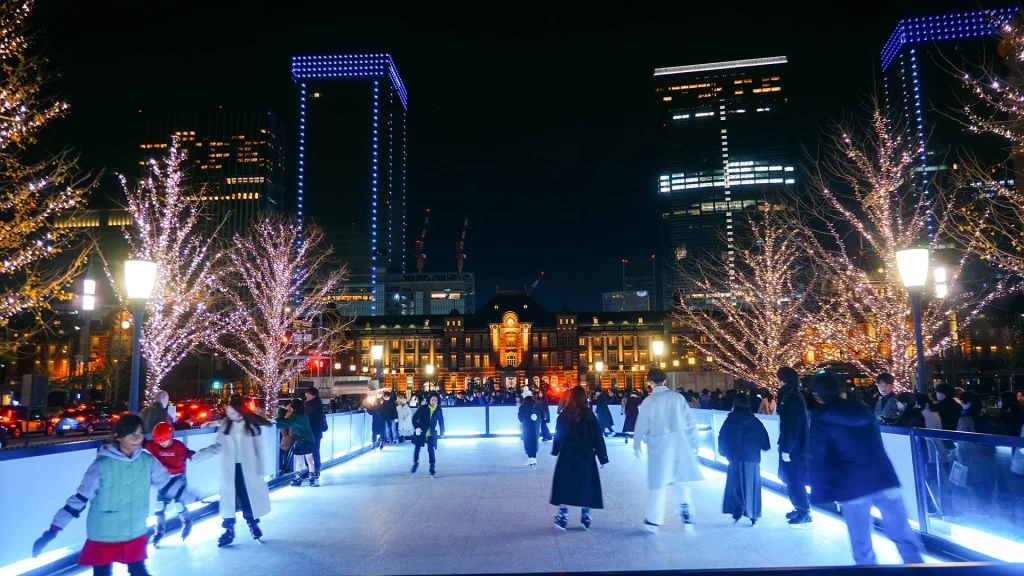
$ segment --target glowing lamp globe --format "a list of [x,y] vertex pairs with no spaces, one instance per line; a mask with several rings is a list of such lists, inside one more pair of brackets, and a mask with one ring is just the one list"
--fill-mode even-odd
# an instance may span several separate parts
[[595,368],[597,372],[602,372],[604,368],[604,363],[600,361],[599,361],[595,363]]
[[425,371],[427,375],[432,375],[434,372],[434,365],[428,363],[425,367]]
[[124,262],[126,294],[129,299],[148,299],[152,292],[155,282],[157,270],[155,262],[139,260],[130,260]]
[[655,356],[661,356],[664,351],[664,342],[659,340],[652,342],[652,351]]
[[901,279],[906,288],[924,287],[926,284],[928,273],[929,250],[921,248],[900,250],[896,254],[897,264]]
[[372,345],[371,348],[371,353],[372,359],[376,361],[382,359],[383,355],[383,345]]

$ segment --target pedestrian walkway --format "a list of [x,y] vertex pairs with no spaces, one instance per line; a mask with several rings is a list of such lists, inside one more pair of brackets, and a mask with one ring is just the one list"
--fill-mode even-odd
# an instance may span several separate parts
[[[215,542],[221,530],[219,517],[198,522],[188,542],[183,544],[175,533],[168,536],[159,550],[151,550],[148,569],[155,576],[207,575],[212,570],[227,570],[248,576],[330,574],[418,574],[645,570],[848,565],[853,563],[843,522],[819,513],[811,530],[791,530],[783,517],[790,509],[788,500],[767,490],[763,496],[764,518],[753,528],[744,520],[735,526],[720,510],[725,474],[706,468],[706,480],[695,487],[697,531],[685,533],[674,516],[658,536],[644,532],[641,526],[646,497],[645,466],[620,439],[609,441],[610,464],[601,472],[606,509],[594,511],[594,527],[587,533],[578,523],[578,510],[573,510],[568,532],[557,531],[551,522],[555,509],[547,503],[555,458],[549,455],[550,444],[543,444],[537,469],[524,468],[525,455],[518,439],[442,439],[438,451],[438,478],[429,478],[425,460],[417,475],[409,475],[412,447],[408,444],[361,456],[322,473],[321,487],[282,488],[271,494],[273,510],[260,524],[265,533],[263,544],[250,539],[243,522],[239,524],[239,536],[230,548],[218,549]],[[879,534],[875,539],[880,562],[894,563],[900,560],[892,543]]]

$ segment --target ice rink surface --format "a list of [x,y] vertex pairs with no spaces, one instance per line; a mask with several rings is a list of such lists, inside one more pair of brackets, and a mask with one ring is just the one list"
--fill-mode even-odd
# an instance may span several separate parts
[[[348,574],[432,574],[742,568],[848,565],[853,563],[843,522],[823,514],[815,514],[813,529],[791,530],[783,516],[792,508],[786,498],[766,489],[763,498],[763,517],[754,528],[744,519],[734,526],[732,518],[720,512],[725,473],[705,468],[705,481],[694,485],[696,531],[684,532],[676,515],[670,512],[659,536],[641,529],[647,493],[645,481],[646,460],[637,460],[622,439],[608,439],[610,461],[601,474],[606,509],[594,511],[594,525],[589,532],[581,528],[578,509],[570,509],[569,531],[559,531],[551,524],[556,509],[548,503],[555,460],[550,454],[550,443],[541,444],[538,468],[524,468],[525,455],[518,438],[472,439],[449,438],[439,441],[437,479],[428,477],[425,449],[419,473],[411,475],[412,446],[408,443],[359,457],[323,472],[320,487],[287,487],[271,492],[272,512],[262,520],[263,543],[252,541],[240,516],[235,543],[224,550],[216,547],[221,520],[210,516],[197,523],[188,541],[183,543],[176,532],[166,536],[159,549],[151,549],[147,569],[155,576],[198,576],[226,570],[242,576]],[[878,533],[874,543],[881,563],[898,563],[899,557],[893,544]],[[128,574],[124,566],[117,566],[114,574]],[[92,574],[83,568],[69,574]]]

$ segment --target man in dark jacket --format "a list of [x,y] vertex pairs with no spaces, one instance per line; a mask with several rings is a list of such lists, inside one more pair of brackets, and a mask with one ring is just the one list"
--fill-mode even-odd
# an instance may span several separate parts
[[941,383],[935,387],[936,397],[938,401],[932,410],[940,415],[943,430],[956,430],[963,411],[962,405],[955,398],[954,388],[949,384],[945,383]]
[[166,391],[160,390],[156,395],[155,400],[140,411],[138,415],[142,419],[144,427],[143,430],[145,434],[151,434],[155,426],[161,422],[166,422],[173,425],[173,420],[170,416],[168,410],[169,400],[169,396]]
[[879,393],[879,397],[874,409],[874,413],[879,422],[886,425],[892,425],[898,420],[901,413],[898,404],[898,400],[894,385],[895,379],[893,375],[888,373],[881,373],[876,378],[876,383]]
[[313,453],[314,467],[314,474],[318,478],[320,473],[321,465],[320,447],[323,434],[326,428],[326,419],[324,414],[322,401],[317,388],[312,386],[305,391],[305,397],[304,408],[309,421],[310,427],[314,437],[315,449]]
[[839,502],[848,530],[855,564],[878,564],[872,545],[872,505],[879,510],[886,535],[895,543],[904,563],[923,563],[918,540],[909,526],[897,476],[883,446],[878,420],[870,408],[855,399],[843,400],[840,396],[843,387],[831,374],[819,374],[814,379],[813,390],[823,403],[815,411],[811,419],[809,445],[809,475],[811,483],[811,496],[815,503],[825,504]]
[[776,373],[780,386],[777,407],[779,418],[780,431],[778,444],[780,455],[779,467],[781,479],[785,482],[790,499],[795,509],[786,515],[789,523],[793,527],[808,526],[812,521],[806,489],[807,471],[806,465],[808,420],[807,415],[807,404],[801,392],[799,375],[792,367],[782,367]]
[[398,416],[397,405],[395,400],[390,391],[384,393],[384,413],[386,421],[386,439],[388,444],[397,444],[398,440],[398,432],[397,428]]

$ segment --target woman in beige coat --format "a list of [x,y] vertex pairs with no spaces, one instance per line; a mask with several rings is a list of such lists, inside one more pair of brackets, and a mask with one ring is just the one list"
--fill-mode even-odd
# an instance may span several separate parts
[[270,512],[269,490],[262,474],[266,467],[260,427],[270,425],[269,421],[257,415],[245,406],[241,396],[233,396],[226,409],[226,417],[218,428],[218,441],[222,447],[220,454],[220,513],[225,531],[219,539],[218,546],[223,547],[232,543],[235,535],[236,512],[240,509],[254,539],[258,540],[263,536],[259,525],[259,518]]

